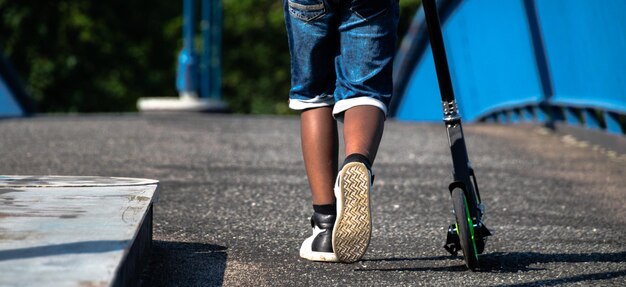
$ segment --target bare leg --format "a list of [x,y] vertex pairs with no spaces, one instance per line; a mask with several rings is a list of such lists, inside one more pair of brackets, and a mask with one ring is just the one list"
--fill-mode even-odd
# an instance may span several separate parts
[[335,201],[333,190],[338,164],[338,134],[336,122],[332,115],[332,107],[322,107],[303,111],[301,115],[301,136],[303,155],[307,174],[312,195],[312,200],[314,205],[320,205],[333,204]]
[[383,134],[384,124],[384,114],[378,107],[365,105],[351,108],[345,111],[344,116],[344,126],[345,154],[347,156],[351,154],[358,153],[364,155],[369,159],[371,164],[373,164]]

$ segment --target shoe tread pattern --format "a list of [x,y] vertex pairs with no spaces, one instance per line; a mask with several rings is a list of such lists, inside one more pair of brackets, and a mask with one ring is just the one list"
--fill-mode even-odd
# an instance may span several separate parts
[[340,183],[343,202],[342,207],[343,210],[341,218],[338,218],[336,223],[333,246],[339,260],[348,263],[357,261],[363,256],[369,244],[371,233],[371,221],[369,201],[370,178],[366,167],[361,163],[349,163],[344,168]]

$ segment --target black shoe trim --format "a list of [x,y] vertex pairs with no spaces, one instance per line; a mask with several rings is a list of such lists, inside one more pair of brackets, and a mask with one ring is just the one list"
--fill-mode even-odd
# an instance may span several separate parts
[[370,160],[364,155],[356,153],[355,153],[347,156],[344,161],[342,167],[351,162],[360,162],[364,164],[371,173],[371,165],[372,167]]
[[314,212],[319,214],[326,215],[336,215],[337,211],[337,209],[336,204],[327,204],[325,205],[313,205]]
[[346,157],[342,166],[342,167],[351,162],[359,162],[364,164],[368,170],[371,176],[371,180],[370,184],[373,185],[375,176],[374,175],[371,170],[371,164],[368,158],[362,154],[354,153],[355,154],[351,154]]
[[336,219],[336,215],[326,215],[318,213],[314,213],[311,219],[312,224],[323,231],[317,235],[314,239],[312,243],[311,250],[315,252],[333,252],[332,243],[332,233]]

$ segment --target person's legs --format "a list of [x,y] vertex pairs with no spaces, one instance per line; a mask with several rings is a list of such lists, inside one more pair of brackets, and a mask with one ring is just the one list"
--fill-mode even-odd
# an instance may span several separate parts
[[[369,207],[369,193],[372,176],[370,169],[378,148],[383,130],[383,124],[391,94],[391,65],[395,48],[395,29],[398,15],[397,0],[382,1],[374,0],[328,1],[322,0],[284,0],[285,16],[291,59],[292,86],[290,92],[290,108],[303,111],[301,117],[301,133],[303,154],[315,212],[311,219],[313,234],[301,244],[300,256],[309,260],[353,262],[361,258],[368,246],[371,233],[371,223]],[[338,134],[333,115],[343,117],[344,123],[345,152],[348,156],[337,176]],[[331,205],[336,201],[336,209]]]
[[332,232],[336,217],[335,199],[333,189],[338,163],[338,136],[337,125],[332,113],[336,76],[334,72],[334,59],[338,51],[339,45],[336,16],[333,3],[323,0],[284,0],[285,18],[291,56],[291,84],[289,107],[301,111],[301,135],[303,156],[312,196],[314,213],[311,218],[312,236],[305,239],[300,248],[300,256],[308,260],[337,262],[332,246]]
[[333,190],[338,164],[338,134],[336,122],[332,115],[332,107],[322,107],[303,111],[301,115],[301,132],[302,150],[307,174],[312,196],[312,201],[314,205],[332,205],[335,201]]
[[300,249],[300,256],[308,260],[333,262],[337,261],[332,245],[332,232],[336,219],[336,213],[335,198],[333,190],[338,162],[338,134],[336,121],[332,115],[332,107],[321,107],[304,110],[301,114],[301,131],[302,151],[309,184],[311,190],[314,212],[311,218],[311,223],[314,233],[304,241]]
[[334,205],[334,196],[332,191],[337,169],[338,143],[337,126],[332,114],[332,108],[334,104],[334,93],[336,78],[334,71],[334,59],[338,50],[339,40],[333,7],[323,0],[284,0],[285,10],[285,17],[291,57],[291,71],[290,108],[301,111],[301,135],[303,156],[312,196],[313,205]]
[[332,112],[337,116],[342,118],[344,123],[345,159],[337,177],[334,191],[337,204],[337,216],[333,231],[333,249],[338,260],[342,262],[354,262],[362,258],[368,247],[372,230],[370,199],[370,193],[373,176],[371,170],[382,137],[384,121],[392,92],[392,64],[395,51],[396,29],[398,14],[398,2],[394,0],[353,0],[346,4],[340,29],[340,52],[335,62],[335,68],[337,75],[337,83],[334,95],[336,102]]

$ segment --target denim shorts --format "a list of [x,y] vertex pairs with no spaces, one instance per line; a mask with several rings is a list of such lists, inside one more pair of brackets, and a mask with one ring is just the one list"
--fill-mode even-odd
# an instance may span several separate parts
[[284,11],[291,56],[291,86],[289,98],[289,107],[295,110],[300,110],[333,105],[333,116],[339,117],[348,109],[355,106],[368,105],[379,107],[386,116],[392,93],[392,65],[396,47],[399,10],[398,0],[284,0]]

